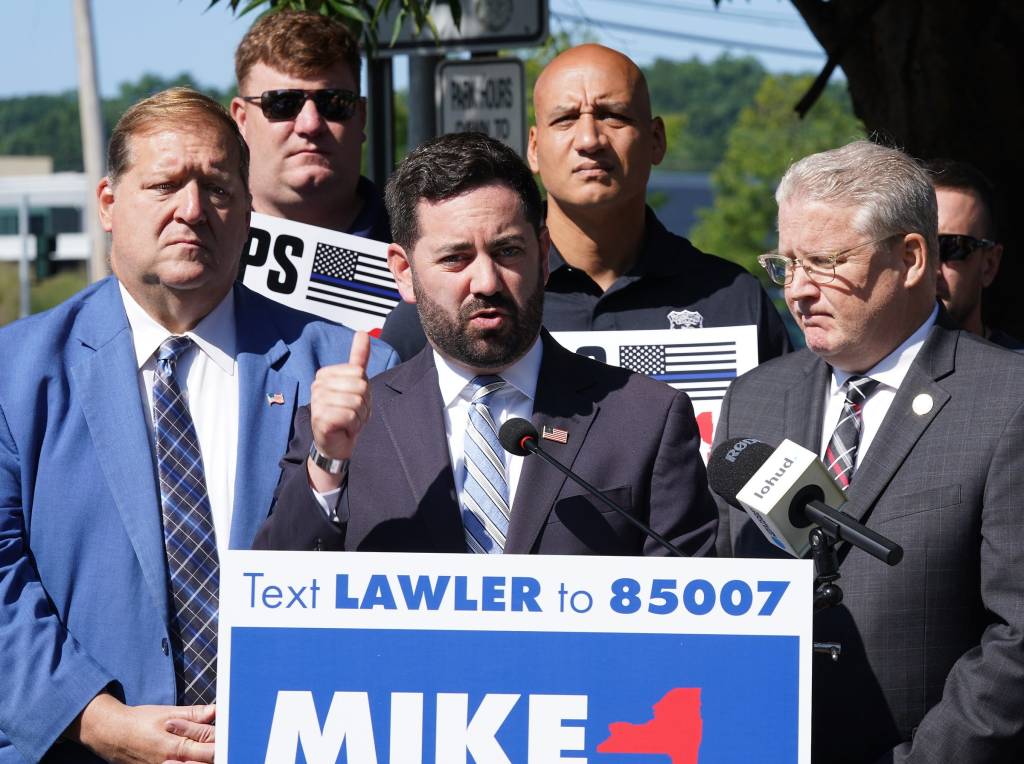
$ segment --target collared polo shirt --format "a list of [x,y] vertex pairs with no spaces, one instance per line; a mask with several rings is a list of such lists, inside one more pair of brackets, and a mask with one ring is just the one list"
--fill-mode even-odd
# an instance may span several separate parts
[[[756,278],[739,266],[716,256],[701,252],[687,240],[668,231],[648,206],[646,215],[645,240],[639,256],[631,269],[604,291],[584,272],[567,264],[553,243],[549,250],[550,275],[545,291],[543,325],[550,331],[661,329],[691,326],[716,327],[755,324],[758,330],[759,362],[765,361],[790,351],[789,337],[778,312]],[[402,302],[390,313],[380,337],[395,349],[401,359],[407,360],[421,350],[426,342],[415,305]]]
[[357,236],[387,243],[391,243],[390,221],[381,194],[374,183],[364,176],[360,176],[356,189],[356,193],[363,202],[363,206],[359,213],[350,225],[346,233]]

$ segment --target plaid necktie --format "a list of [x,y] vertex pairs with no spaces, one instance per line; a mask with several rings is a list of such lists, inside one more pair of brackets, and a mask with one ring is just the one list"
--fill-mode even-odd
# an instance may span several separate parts
[[153,411],[165,547],[173,606],[171,626],[179,703],[184,705],[205,704],[215,701],[219,572],[217,547],[200,450],[193,421],[174,375],[176,361],[193,343],[188,337],[174,336],[164,341],[158,350],[156,375],[153,391]]
[[848,488],[853,475],[862,429],[861,409],[865,401],[874,391],[879,384],[877,380],[862,376],[851,376],[846,383],[846,397],[839,421],[825,450],[825,464],[842,488]]
[[469,418],[464,447],[464,460],[466,472],[463,494],[465,505],[462,510],[467,547],[471,552],[500,554],[503,550],[509,522],[509,493],[504,451],[499,442],[495,423],[484,399],[505,386],[506,382],[497,376],[483,375],[473,379],[470,384],[474,391],[469,410]]

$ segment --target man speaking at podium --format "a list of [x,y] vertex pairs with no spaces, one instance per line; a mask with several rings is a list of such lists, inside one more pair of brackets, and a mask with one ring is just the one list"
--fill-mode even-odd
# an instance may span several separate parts
[[540,328],[549,238],[541,223],[542,201],[527,165],[508,147],[478,133],[441,136],[408,155],[388,182],[385,196],[396,242],[389,247],[389,262],[404,300],[417,303],[430,346],[392,371],[367,383],[364,352],[357,344],[348,363],[321,369],[312,387],[311,406],[299,410],[273,512],[256,537],[256,548],[441,552],[603,554],[664,554],[664,550],[613,511],[607,511],[547,463],[506,454],[495,435],[502,422],[514,417],[532,418],[547,451],[690,556],[712,554],[717,520],[699,452],[699,435],[687,395],[644,377],[583,358],[560,347]]
[[[822,762],[1020,762],[1024,721],[1024,577],[1024,527],[1019,482],[1024,466],[1024,359],[958,329],[936,302],[937,208],[929,178],[913,159],[898,151],[861,141],[796,162],[777,187],[779,250],[761,257],[772,279],[785,287],[786,300],[806,339],[808,349],[764,364],[735,382],[726,396],[715,441],[750,436],[775,445],[786,437],[819,454],[848,497],[842,510],[901,545],[906,556],[892,568],[856,549],[838,546],[844,602],[815,616],[815,639],[843,645],[838,663],[816,656],[813,674],[813,759]],[[778,556],[746,514],[722,505],[718,548],[721,555]]]

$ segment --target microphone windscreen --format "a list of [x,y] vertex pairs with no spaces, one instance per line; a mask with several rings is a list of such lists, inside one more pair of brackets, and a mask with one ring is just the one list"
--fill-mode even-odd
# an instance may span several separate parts
[[522,444],[524,439],[531,439],[535,441],[538,439],[538,432],[531,422],[522,418],[510,418],[500,428],[498,434],[499,441],[505,450],[515,455],[524,456],[530,453]]
[[752,438],[733,438],[722,443],[711,453],[707,466],[708,478],[711,489],[731,505],[743,509],[737,498],[738,493],[776,450],[766,443]]

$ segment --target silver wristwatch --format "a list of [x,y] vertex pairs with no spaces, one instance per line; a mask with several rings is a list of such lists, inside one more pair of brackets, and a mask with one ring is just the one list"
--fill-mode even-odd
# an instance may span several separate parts
[[343,473],[347,467],[348,459],[336,459],[323,455],[318,449],[315,442],[311,442],[309,453],[310,458],[316,466],[333,475],[338,475]]

